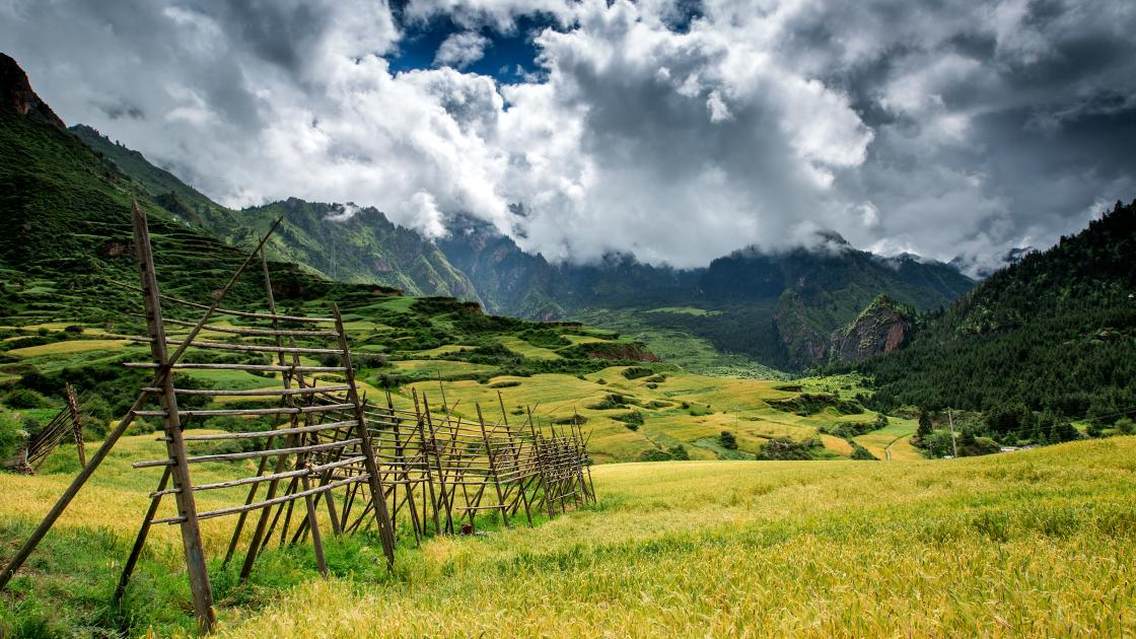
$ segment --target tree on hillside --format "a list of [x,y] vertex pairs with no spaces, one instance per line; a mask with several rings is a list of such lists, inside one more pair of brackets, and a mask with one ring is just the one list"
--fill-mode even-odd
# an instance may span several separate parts
[[916,438],[921,440],[931,435],[933,431],[933,427],[931,417],[928,411],[921,409],[918,418],[918,426],[916,432]]

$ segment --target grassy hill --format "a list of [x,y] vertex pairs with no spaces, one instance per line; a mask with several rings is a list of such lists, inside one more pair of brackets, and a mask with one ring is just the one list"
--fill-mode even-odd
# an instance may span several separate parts
[[79,125],[68,129],[175,218],[234,245],[254,243],[278,217],[284,220],[267,247],[270,257],[279,261],[293,263],[332,280],[390,286],[413,295],[442,295],[477,301],[477,292],[466,276],[451,265],[439,249],[414,231],[393,224],[378,210],[368,207],[352,209],[351,216],[344,205],[308,202],[294,198],[236,212],[217,204],[167,171],[152,164],[141,154],[115,142],[90,127]]
[[[429,539],[418,548],[400,547],[394,574],[386,574],[370,541],[358,537],[326,540],[333,578],[320,580],[307,549],[269,550],[247,586],[235,586],[237,566],[214,570],[219,606],[219,637],[242,638],[317,634],[327,638],[370,636],[735,636],[1124,636],[1136,632],[1136,476],[1132,475],[1136,437],[1064,445],[996,457],[887,464],[701,461],[597,466],[593,471],[599,504],[529,528],[489,529],[485,535]],[[134,636],[192,633],[193,623],[175,528],[156,527],[123,611],[105,606],[157,471],[131,471],[129,459],[155,455],[161,445],[151,437],[128,437],[63,519],[0,606],[0,633],[41,636],[92,635],[110,627]],[[63,473],[31,477],[0,474],[0,538],[13,539],[25,533],[68,479]],[[228,531],[207,521],[203,533],[207,553],[223,553]],[[50,461],[61,468],[71,459],[63,454]],[[0,562],[13,550],[0,544]]]

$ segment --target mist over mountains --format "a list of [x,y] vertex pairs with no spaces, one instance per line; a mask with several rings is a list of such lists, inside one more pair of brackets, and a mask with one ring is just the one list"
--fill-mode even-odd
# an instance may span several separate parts
[[238,211],[221,206],[148,161],[140,154],[116,143],[91,128],[80,125],[70,131],[145,187],[159,204],[175,216],[234,242],[250,239],[282,215],[284,222],[268,246],[277,259],[293,261],[336,280],[389,285],[417,295],[446,295],[479,302],[491,313],[546,320],[574,318],[592,309],[647,311],[661,307],[702,307],[715,311],[694,321],[686,314],[641,313],[651,324],[677,327],[709,340],[717,349],[749,355],[767,365],[796,370],[828,359],[832,332],[848,324],[881,293],[923,312],[945,306],[972,287],[973,281],[949,265],[908,255],[882,257],[855,248],[833,231],[814,233],[801,247],[771,253],[752,246],[718,258],[701,268],[678,269],[641,263],[631,255],[609,254],[591,264],[556,262],[526,252],[491,224],[468,215],[448,219],[448,234],[435,240],[394,224],[378,209],[347,204],[313,203],[295,198]]

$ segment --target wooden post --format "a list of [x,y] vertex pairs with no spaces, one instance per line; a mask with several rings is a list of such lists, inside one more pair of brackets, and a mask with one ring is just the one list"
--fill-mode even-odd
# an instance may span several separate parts
[[[502,392],[499,389],[497,392],[500,406],[502,413],[503,425],[510,442],[510,444],[514,451],[514,465],[519,473],[520,470],[521,450],[519,440],[515,438],[509,427],[507,416],[507,412],[503,400]],[[534,526],[533,522],[528,498],[525,489],[525,482],[523,476],[518,482],[518,487],[520,494],[520,498],[524,506],[527,522],[530,528]]]
[[[452,514],[452,501],[448,490],[445,484],[447,473],[442,470],[440,457],[442,452],[438,448],[438,441],[436,432],[433,426],[427,395],[423,394],[422,399],[423,410],[419,412],[417,391],[413,390],[416,414],[420,422],[425,418],[425,423],[429,430],[432,451],[431,455],[434,461],[436,474],[441,492],[440,498],[442,507],[446,510],[446,532],[453,534],[454,530]],[[436,527],[439,522],[437,515],[435,515]]]
[[555,516],[553,505],[551,499],[551,479],[544,452],[542,450],[542,444],[541,439],[536,430],[531,407],[527,407],[528,423],[533,440],[534,452],[536,456],[538,468],[543,486],[543,498],[550,519]]
[[65,386],[67,403],[71,418],[73,435],[77,450],[78,456],[81,466],[86,466],[86,458],[84,442],[82,418],[77,398],[73,387],[69,382]]
[[[172,376],[168,374],[163,377],[161,387],[161,404],[165,412],[163,423],[166,436],[167,452],[172,463],[171,474],[176,498],[184,551],[194,605],[202,632],[209,633],[215,622],[211,591],[202,544],[191,480]],[[143,292],[152,355],[160,370],[170,367],[160,303],[160,297],[145,214],[134,204],[134,236]]]
[[[425,510],[427,501],[431,504],[432,518],[435,525],[435,533],[439,535],[443,532],[439,521],[437,497],[433,485],[434,479],[430,464],[430,456],[425,436],[425,425],[418,407],[416,391],[414,399],[416,414],[416,430],[423,462],[423,473],[425,477],[423,492],[423,514],[421,520],[425,531],[426,514]],[[386,396],[388,409],[393,417],[395,411],[391,394],[388,389]]]
[[364,412],[356,387],[355,376],[345,330],[338,305],[333,304],[332,309],[340,347],[342,351],[342,360],[348,387],[348,399],[354,406],[358,434],[366,468],[380,534],[389,567],[393,567],[395,543],[392,524],[387,510],[385,493],[376,460],[370,436],[367,430]]
[[501,487],[496,462],[496,457],[488,437],[482,412],[479,404],[475,404],[482,436],[486,448],[489,467],[493,477],[493,482],[500,506],[503,522],[506,527],[510,526],[507,510],[503,493]]

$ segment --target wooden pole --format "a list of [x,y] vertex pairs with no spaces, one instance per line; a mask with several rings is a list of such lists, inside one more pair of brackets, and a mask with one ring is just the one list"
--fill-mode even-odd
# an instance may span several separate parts
[[475,404],[482,436],[486,449],[490,471],[493,477],[493,482],[500,506],[503,523],[506,527],[510,526],[505,500],[501,487],[497,470],[496,457],[488,437],[482,412],[479,404]]
[[[430,455],[433,459],[441,493],[440,498],[442,507],[446,510],[446,532],[453,534],[454,530],[452,515],[452,501],[445,483],[446,474],[441,467],[441,452],[438,448],[438,441],[436,432],[433,425],[427,395],[423,394],[422,399],[423,411],[419,410],[417,390],[413,390],[414,402],[418,420],[422,422],[425,416],[425,423],[429,430],[431,447],[432,451]],[[437,527],[440,521],[435,511],[435,523]]]
[[164,470],[155,495],[151,498],[151,502],[135,540],[130,554],[125,564],[113,597],[113,602],[117,605],[124,595],[127,585],[142,551],[150,528],[161,502],[163,494],[171,475],[171,468],[167,466]]
[[361,446],[375,509],[377,522],[380,529],[380,536],[389,567],[394,567],[394,537],[392,525],[386,505],[386,497],[371,441],[366,425],[365,417],[356,387],[354,370],[344,327],[338,305],[333,304],[332,309],[340,346],[347,384],[350,388],[347,392],[349,400],[354,406],[358,436],[361,440]]
[[[215,621],[212,605],[212,593],[206,566],[189,469],[176,396],[171,375],[165,375],[161,385],[161,404],[166,414],[163,419],[168,455],[173,464],[170,468],[179,517],[183,518],[180,526],[191,592],[200,627],[204,633],[210,632]],[[134,236],[145,304],[151,351],[154,361],[164,368],[170,364],[160,306],[160,297],[145,214],[135,204],[134,211]]]
[[73,435],[75,442],[78,456],[81,466],[86,466],[86,458],[84,442],[82,418],[77,398],[73,387],[69,382],[65,386],[67,403],[71,418]]
[[[514,436],[509,427],[507,416],[507,412],[504,405],[502,393],[499,389],[497,392],[502,414],[503,423],[506,433],[510,440],[510,444],[514,451],[514,465],[519,469],[521,459],[520,455],[521,449],[519,442]],[[530,505],[525,489],[524,481],[523,480],[518,483],[520,495],[525,511],[527,522],[530,528],[534,526],[531,514]]]

